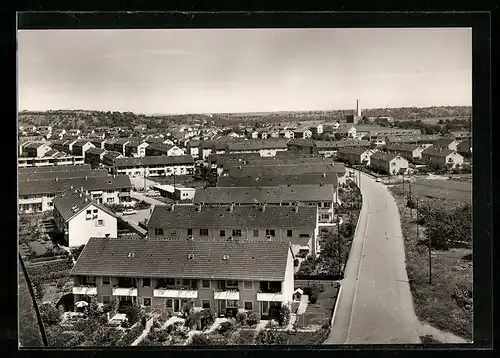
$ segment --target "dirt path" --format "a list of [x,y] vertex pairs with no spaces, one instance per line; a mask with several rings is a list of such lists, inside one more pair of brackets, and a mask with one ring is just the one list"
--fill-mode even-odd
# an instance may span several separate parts
[[426,323],[420,322],[419,333],[420,336],[430,335],[436,340],[442,343],[452,344],[473,343],[461,337],[454,335],[453,333],[442,331]]

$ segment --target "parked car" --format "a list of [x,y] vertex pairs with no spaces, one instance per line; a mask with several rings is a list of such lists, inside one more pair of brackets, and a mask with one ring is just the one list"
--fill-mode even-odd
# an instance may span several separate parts
[[380,178],[376,178],[376,182],[381,182],[381,179]]
[[149,190],[146,194],[149,196],[159,196],[161,195],[159,191],[151,190]]
[[137,211],[133,209],[127,209],[123,211],[122,214],[125,215],[132,215],[137,213]]

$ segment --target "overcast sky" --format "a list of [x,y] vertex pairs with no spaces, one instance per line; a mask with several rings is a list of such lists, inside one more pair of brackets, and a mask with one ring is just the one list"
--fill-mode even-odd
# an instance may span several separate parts
[[290,29],[166,30],[23,30],[18,32],[19,110],[82,109],[129,111],[140,113],[197,113],[344,109],[353,108],[358,97],[363,108],[446,105],[472,105],[472,41],[470,29]]

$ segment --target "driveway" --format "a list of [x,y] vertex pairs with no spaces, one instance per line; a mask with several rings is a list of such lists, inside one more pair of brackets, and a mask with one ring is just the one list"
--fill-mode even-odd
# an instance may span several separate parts
[[363,204],[358,225],[345,271],[345,276],[342,282],[342,292],[332,330],[325,344],[390,344],[421,343],[418,332],[419,323],[415,315],[406,271],[404,247],[398,209],[392,196],[385,185],[376,181],[362,173],[361,185]]
[[149,219],[150,215],[151,215],[150,208],[147,209],[139,210],[138,209],[136,214],[128,215],[121,215],[122,218],[127,221],[130,222],[135,223],[133,224],[137,225],[146,219]]
[[165,205],[165,203],[155,199],[142,194],[141,193],[132,191],[130,195],[134,199],[141,201],[141,200],[151,204],[152,205]]

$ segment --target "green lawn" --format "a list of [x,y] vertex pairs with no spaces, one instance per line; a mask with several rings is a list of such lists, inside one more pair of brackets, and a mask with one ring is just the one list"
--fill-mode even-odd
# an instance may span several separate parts
[[20,266],[19,269],[19,290],[18,294],[19,300],[19,342],[22,347],[39,347],[43,346],[43,343],[41,334],[33,304],[26,281]]
[[297,327],[307,327],[311,325],[317,325],[321,326],[324,324],[330,324],[339,288],[337,287],[333,287],[329,285],[325,285],[325,290],[319,294],[317,302],[313,304],[311,303],[308,304],[305,314],[297,317],[297,322],[296,320]]

